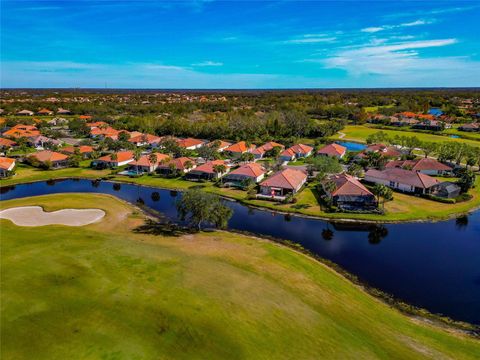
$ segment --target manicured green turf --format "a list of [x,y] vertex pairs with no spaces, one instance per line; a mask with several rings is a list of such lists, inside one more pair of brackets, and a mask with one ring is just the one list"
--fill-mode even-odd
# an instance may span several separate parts
[[[118,175],[110,179],[114,181],[134,183],[147,186],[178,190],[183,190],[193,187],[201,186],[205,191],[214,193],[240,201],[247,204],[279,211],[326,218],[339,219],[352,219],[385,222],[421,220],[438,220],[445,219],[454,215],[465,213],[480,206],[480,177],[477,177],[476,186],[471,192],[473,199],[466,202],[455,204],[446,204],[426,199],[400,193],[394,193],[394,200],[385,204],[385,215],[371,214],[329,213],[324,211],[317,200],[314,188],[310,185],[301,191],[297,196],[298,201],[294,204],[284,204],[263,200],[248,199],[245,191],[234,189],[217,187],[211,182],[203,182],[203,183],[187,181],[180,178],[165,178],[157,175],[134,178]],[[62,169],[60,170],[44,171],[26,166],[22,166],[17,169],[17,175],[7,180],[0,180],[0,186],[66,177],[80,177],[96,179],[110,174],[110,170],[94,170],[87,167]]]
[[49,226],[43,227],[18,227],[6,220],[1,220],[1,359],[218,359],[287,359],[324,358],[328,359],[365,358],[403,359],[428,358],[476,359],[480,353],[480,341],[452,331],[448,332],[419,320],[411,319],[382,303],[325,266],[307,257],[268,241],[222,232],[171,237],[135,233],[130,230],[142,223],[141,214],[133,214],[130,206],[111,197],[91,194],[64,194],[0,202],[1,208],[26,205],[41,205],[48,211],[64,208],[102,208],[108,213],[102,222],[82,227]]
[[[368,136],[377,132],[382,131],[392,137],[396,135],[401,136],[416,136],[420,141],[441,142],[459,142],[468,144],[474,146],[480,146],[480,141],[472,140],[469,139],[453,138],[446,136],[437,135],[419,132],[384,129],[377,128],[373,125],[348,125],[340,132],[346,134],[341,140],[349,140],[365,142]],[[339,139],[342,134],[337,134],[331,138]]]

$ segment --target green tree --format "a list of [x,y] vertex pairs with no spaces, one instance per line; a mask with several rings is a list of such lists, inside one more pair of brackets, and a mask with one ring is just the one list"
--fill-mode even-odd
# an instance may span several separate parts
[[195,227],[200,231],[203,223],[209,223],[220,228],[224,228],[233,214],[232,209],[226,206],[221,198],[217,195],[204,192],[198,189],[192,189],[185,192],[177,203],[177,209],[179,218],[183,221],[188,220],[191,226]]
[[436,153],[436,152],[438,148],[437,144],[433,142],[422,142],[421,145],[422,150],[426,159],[428,157],[432,154]]
[[459,178],[457,182],[461,189],[462,193],[465,193],[472,188],[475,184],[476,176],[474,172],[472,170],[463,168],[458,172]]
[[[214,165],[213,168],[214,173],[220,176],[223,174],[225,173],[227,169],[225,165],[221,164],[216,164],[218,165]],[[222,182],[222,178],[220,177],[220,181]]]
[[372,190],[373,194],[377,196],[378,201],[380,204],[380,198],[383,198],[382,207],[384,209],[385,200],[389,200],[393,199],[393,193],[392,189],[382,184],[376,184]]

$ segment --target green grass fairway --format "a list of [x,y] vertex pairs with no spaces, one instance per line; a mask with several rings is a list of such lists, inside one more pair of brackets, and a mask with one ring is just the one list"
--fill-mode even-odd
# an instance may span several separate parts
[[[475,146],[480,146],[480,141],[458,138],[452,138],[447,136],[435,135],[426,133],[411,131],[392,130],[386,129],[380,129],[373,126],[359,125],[348,125],[340,132],[346,134],[341,140],[350,140],[362,142],[365,142],[368,136],[377,132],[382,131],[392,137],[396,135],[403,136],[416,136],[420,141],[441,142],[459,142]],[[337,134],[331,138],[340,139],[341,134]]]
[[18,227],[6,220],[1,220],[1,359],[319,359],[425,359],[474,359],[480,356],[480,341],[450,330],[445,330],[415,319],[409,318],[369,295],[327,267],[303,255],[268,241],[224,232],[204,233],[174,237],[136,233],[131,230],[143,223],[143,216],[128,205],[112,197],[102,195],[62,194],[0,202],[1,208],[26,205],[41,205],[48,211],[66,208],[100,208],[106,211],[106,217],[99,223],[81,227],[52,226],[38,227]]

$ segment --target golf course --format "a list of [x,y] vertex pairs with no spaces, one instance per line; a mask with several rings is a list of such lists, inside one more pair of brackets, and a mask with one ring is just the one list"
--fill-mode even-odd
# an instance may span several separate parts
[[33,206],[39,206],[46,212],[76,209],[96,209],[104,212],[103,218],[84,226],[51,225],[45,226],[18,226],[8,219],[0,219],[1,261],[1,359],[293,359],[319,358],[336,359],[477,359],[480,355],[480,340],[457,330],[415,317],[410,317],[385,304],[319,261],[271,241],[222,231],[193,233],[167,232],[152,223],[142,211],[114,197],[96,194],[59,194],[1,201],[0,210]]

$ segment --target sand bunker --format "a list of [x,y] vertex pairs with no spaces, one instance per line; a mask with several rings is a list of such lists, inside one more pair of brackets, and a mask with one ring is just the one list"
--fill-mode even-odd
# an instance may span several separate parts
[[35,226],[54,225],[81,226],[97,222],[105,216],[105,211],[98,209],[65,209],[52,212],[45,212],[41,206],[26,206],[24,207],[16,207],[0,211],[0,218],[11,220],[15,224],[21,226]]

